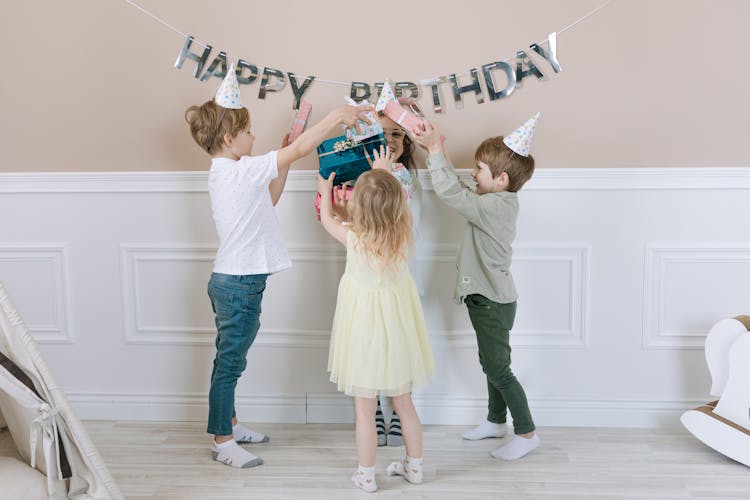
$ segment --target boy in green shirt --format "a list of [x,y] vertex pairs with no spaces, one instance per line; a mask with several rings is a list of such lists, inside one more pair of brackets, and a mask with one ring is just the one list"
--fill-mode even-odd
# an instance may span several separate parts
[[518,208],[517,192],[533,174],[534,162],[528,151],[538,114],[506,138],[494,137],[483,141],[475,152],[475,166],[472,173],[477,188],[473,191],[459,179],[452,164],[445,157],[440,134],[433,125],[426,123],[424,129],[414,129],[416,142],[429,151],[428,166],[435,192],[442,201],[459,212],[468,222],[458,256],[458,276],[455,292],[455,301],[465,303],[477,337],[480,363],[487,378],[489,404],[487,420],[471,431],[464,434],[464,439],[475,440],[493,437],[502,437],[506,431],[506,413],[508,409],[513,418],[515,436],[510,442],[491,453],[492,457],[513,460],[523,457],[539,445],[525,392],[511,370],[511,349],[508,336],[515,318],[517,293],[510,270],[512,251],[511,245],[515,237]]

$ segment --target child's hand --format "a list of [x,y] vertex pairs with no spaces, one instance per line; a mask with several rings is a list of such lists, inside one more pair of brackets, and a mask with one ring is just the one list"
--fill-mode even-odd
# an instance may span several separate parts
[[282,139],[281,148],[283,148],[289,145],[290,143],[289,139],[290,135],[290,133],[286,133],[283,137]]
[[390,172],[393,162],[393,153],[390,149],[385,147],[386,146],[381,145],[378,152],[378,149],[373,150],[374,159],[371,165],[373,169],[382,169]]
[[347,189],[346,185],[342,185],[337,188],[333,188],[333,215],[343,222],[348,222],[349,217],[348,212],[348,208]]
[[365,116],[366,113],[374,110],[374,106],[370,105],[364,106],[358,106],[344,105],[338,108],[339,121],[347,128],[353,127],[359,135],[362,132],[359,125],[360,120],[369,125],[373,122]]
[[419,145],[428,150],[430,154],[442,152],[443,147],[440,132],[431,123],[424,121],[424,130],[420,127],[416,127],[411,131],[415,140]]
[[332,172],[327,180],[323,178],[319,173],[317,179],[317,189],[323,201],[328,201],[330,204],[331,195],[333,188],[333,181],[335,176],[335,172]]

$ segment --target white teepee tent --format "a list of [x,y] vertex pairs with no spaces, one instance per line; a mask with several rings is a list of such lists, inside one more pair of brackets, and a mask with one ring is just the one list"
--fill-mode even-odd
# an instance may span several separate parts
[[0,432],[9,432],[23,462],[16,457],[0,457],[0,500],[28,498],[67,498],[80,500],[119,499],[123,498],[92,442],[48,368],[26,326],[11,302],[4,285],[0,282],[0,429],[3,419],[8,429]]

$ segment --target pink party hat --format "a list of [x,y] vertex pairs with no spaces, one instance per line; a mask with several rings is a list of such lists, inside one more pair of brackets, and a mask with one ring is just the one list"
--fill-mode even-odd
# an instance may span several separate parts
[[504,138],[503,141],[511,150],[520,155],[525,157],[529,156],[531,146],[534,133],[535,127],[540,115],[539,111],[538,113],[528,120],[520,127]]
[[231,64],[229,69],[220,86],[215,96],[215,100],[218,105],[224,108],[235,109],[241,109],[243,106],[240,95],[238,81],[236,76],[234,64]]

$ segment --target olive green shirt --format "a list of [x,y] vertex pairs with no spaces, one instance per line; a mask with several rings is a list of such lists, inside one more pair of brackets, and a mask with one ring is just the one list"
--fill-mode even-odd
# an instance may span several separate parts
[[441,153],[429,155],[428,166],[435,193],[445,203],[456,210],[468,221],[457,257],[458,275],[454,298],[459,304],[469,294],[480,294],[497,303],[510,303],[516,301],[517,293],[513,278],[510,272],[512,253],[512,243],[515,237],[517,216],[519,210],[517,193],[505,191],[496,193],[478,194],[463,183],[456,174],[454,168]]

